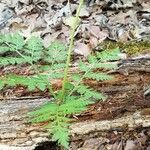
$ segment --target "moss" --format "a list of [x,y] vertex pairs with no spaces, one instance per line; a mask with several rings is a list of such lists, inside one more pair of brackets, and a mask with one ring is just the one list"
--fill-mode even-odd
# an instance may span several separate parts
[[130,55],[134,55],[144,53],[150,52],[150,41],[132,41],[124,43],[122,42],[106,41],[105,41],[101,43],[98,47],[102,49],[112,49],[118,47],[123,51],[125,51],[128,55],[132,56]]

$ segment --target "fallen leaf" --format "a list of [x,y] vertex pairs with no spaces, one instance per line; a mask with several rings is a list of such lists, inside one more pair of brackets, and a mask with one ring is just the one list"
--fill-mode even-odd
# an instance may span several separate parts
[[92,50],[88,44],[85,44],[80,42],[76,42],[76,46],[75,47],[74,52],[80,55],[82,55],[86,57],[90,54]]

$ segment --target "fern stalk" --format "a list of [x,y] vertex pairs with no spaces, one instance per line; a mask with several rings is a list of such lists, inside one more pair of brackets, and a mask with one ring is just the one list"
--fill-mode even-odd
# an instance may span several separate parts
[[84,73],[80,79],[75,85],[71,92],[70,91],[69,96],[71,96],[73,92],[77,89],[79,84],[82,82],[86,75],[91,69],[93,67],[90,68]]
[[62,86],[62,96],[61,103],[65,102],[64,101],[65,90],[65,86],[67,82],[67,77],[68,73],[69,65],[71,58],[71,54],[73,49],[74,43],[74,36],[76,28],[78,24],[78,21],[81,8],[83,4],[83,1],[85,0],[80,0],[79,3],[79,4],[76,15],[75,19],[72,21],[74,21],[73,24],[71,31],[70,38],[70,43],[69,45],[67,58],[66,62],[66,66],[64,72],[64,76]]

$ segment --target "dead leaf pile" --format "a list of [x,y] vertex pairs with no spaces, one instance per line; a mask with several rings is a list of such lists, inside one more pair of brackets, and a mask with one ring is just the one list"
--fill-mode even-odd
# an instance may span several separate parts
[[[103,41],[107,39],[118,41],[123,41],[123,42],[134,39],[148,39],[150,35],[150,1],[144,0],[98,0],[94,1],[90,0],[86,0],[80,14],[81,21],[76,31],[75,40],[75,47],[74,49],[75,53],[85,56],[87,56],[91,51],[94,48]],[[0,3],[0,32],[3,33],[18,32],[26,38],[30,38],[31,36],[35,36],[42,37],[45,46],[48,47],[49,43],[55,40],[59,40],[68,43],[69,41],[69,34],[71,18],[75,14],[78,4],[78,0],[70,0],[70,2],[67,0],[9,0],[2,0]]]
[[147,145],[149,142],[149,130],[145,130],[136,129],[138,130],[130,131],[124,131],[126,132],[118,131],[114,131],[106,132],[106,131],[103,133],[104,132],[98,133],[102,136],[98,137],[86,137],[84,141],[80,140],[80,144],[77,145],[77,142],[75,141],[71,143],[71,150],[149,150],[149,146],[148,148]]

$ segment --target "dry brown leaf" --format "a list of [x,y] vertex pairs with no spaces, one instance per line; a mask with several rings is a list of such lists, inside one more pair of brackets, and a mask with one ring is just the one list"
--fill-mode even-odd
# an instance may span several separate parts
[[50,43],[55,41],[61,33],[63,31],[58,31],[52,34],[49,33],[45,34],[43,42],[44,46],[47,47],[51,44]]
[[126,145],[124,149],[125,150],[142,150],[138,143],[134,142],[136,141],[131,140],[127,140]]
[[79,41],[80,42],[76,42],[76,46],[75,47],[74,52],[80,55],[82,55],[86,57],[90,54],[92,49],[91,49],[89,45],[87,44],[82,43]]
[[90,15],[89,11],[88,11],[86,6],[84,5],[81,9],[79,16],[82,17],[89,17]]

